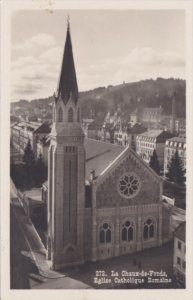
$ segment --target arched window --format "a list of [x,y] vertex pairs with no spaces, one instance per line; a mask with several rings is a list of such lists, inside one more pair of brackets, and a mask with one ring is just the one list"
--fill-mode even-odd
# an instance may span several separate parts
[[77,116],[77,122],[80,122],[80,109],[78,107]]
[[63,122],[63,112],[61,107],[60,106],[58,113],[58,122]]
[[132,241],[134,238],[134,223],[129,221],[127,221],[123,224],[122,229],[122,240],[125,241]]
[[99,238],[99,242],[103,244],[110,243],[111,243],[111,225],[107,224],[109,223],[104,223],[104,224],[100,226]]
[[155,235],[155,224],[154,220],[153,220],[150,218],[149,218],[144,222],[143,235],[144,240],[146,240],[150,238],[153,238]]
[[69,108],[68,113],[68,122],[73,122],[73,109],[71,108]]

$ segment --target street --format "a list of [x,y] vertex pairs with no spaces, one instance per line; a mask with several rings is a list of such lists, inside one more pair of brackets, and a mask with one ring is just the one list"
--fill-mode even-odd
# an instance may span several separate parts
[[10,256],[11,276],[11,280],[10,285],[11,289],[29,289],[30,287],[29,276],[30,273],[37,273],[37,269],[36,267],[29,258],[26,258],[23,254],[22,256],[22,251],[29,252],[29,250],[26,244],[26,242],[19,226],[18,225],[18,220],[17,220],[13,210],[14,210],[12,203],[10,213],[11,213],[10,220]]

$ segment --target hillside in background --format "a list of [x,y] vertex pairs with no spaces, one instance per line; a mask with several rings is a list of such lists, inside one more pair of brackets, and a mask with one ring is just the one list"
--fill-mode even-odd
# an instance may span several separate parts
[[[147,80],[131,83],[125,83],[115,86],[101,87],[85,92],[80,92],[80,100],[82,104],[82,114],[83,118],[94,117],[101,117],[109,111],[113,114],[116,110],[122,112],[123,118],[127,119],[129,114],[137,108],[163,106],[163,114],[167,115],[171,114],[172,100],[172,93],[176,91],[176,111],[177,117],[185,118],[186,108],[186,87],[185,80],[169,78],[169,79],[158,78],[155,80]],[[25,110],[27,114],[36,117],[40,117],[42,116],[51,120],[52,112],[51,108],[52,104],[52,97],[44,99],[38,99],[30,101],[22,100],[11,104],[11,111],[14,112],[18,109],[18,112]],[[37,115],[41,113],[41,116]]]

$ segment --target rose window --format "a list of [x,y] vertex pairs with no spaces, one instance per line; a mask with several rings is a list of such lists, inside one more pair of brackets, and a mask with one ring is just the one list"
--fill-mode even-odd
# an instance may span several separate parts
[[118,190],[121,196],[125,197],[126,198],[131,198],[135,196],[139,191],[141,185],[139,177],[136,174],[132,173],[127,173],[122,176],[121,177],[118,184]]

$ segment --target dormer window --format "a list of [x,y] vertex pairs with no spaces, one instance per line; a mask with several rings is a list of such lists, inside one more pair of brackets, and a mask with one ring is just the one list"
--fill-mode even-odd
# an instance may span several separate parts
[[58,113],[58,122],[63,122],[63,112],[61,107],[60,106]]
[[68,122],[73,122],[73,109],[71,108],[69,108],[68,113]]

